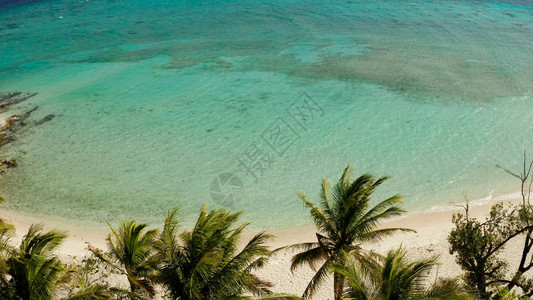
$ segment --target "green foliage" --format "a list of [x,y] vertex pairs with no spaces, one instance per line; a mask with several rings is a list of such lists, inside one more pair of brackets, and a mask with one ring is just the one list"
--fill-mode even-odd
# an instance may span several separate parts
[[[260,296],[264,299],[296,300],[302,298],[286,294],[273,294],[268,289],[270,283],[261,280],[251,273],[256,269],[262,267],[271,253],[264,244],[271,236],[265,233],[256,234],[239,252],[239,242],[242,232],[247,225],[234,226],[241,214],[220,210],[208,211],[205,206],[201,212],[195,227],[192,231],[178,232],[177,210],[170,211],[163,230],[160,235],[157,230],[147,230],[147,224],[138,224],[134,221],[124,221],[117,229],[111,228],[112,233],[108,236],[108,251],[104,252],[89,246],[94,256],[84,257],[80,262],[67,265],[63,263],[53,253],[66,236],[58,231],[42,232],[41,225],[34,225],[24,237],[18,248],[12,248],[9,243],[14,227],[0,220],[0,299],[13,300],[44,300],[58,299],[58,294],[65,295],[64,300],[75,300],[144,299],[152,297],[155,293],[154,286],[157,278],[169,292],[170,299],[257,299],[250,295]],[[130,284],[130,291],[110,286],[107,280],[111,274],[124,274]]]
[[[76,274],[71,268],[60,261],[58,257],[54,255],[54,251],[66,237],[63,233],[56,231],[42,232],[42,225],[32,225],[17,249],[10,246],[10,238],[14,230],[13,226],[0,220],[0,298],[16,300],[37,299],[42,300],[58,298],[56,294],[62,289],[68,294],[72,295],[70,288],[71,283]],[[73,297],[67,297],[66,300],[77,299],[110,299],[109,293],[104,293],[105,287],[86,284],[82,287],[77,287],[78,293]]]
[[[519,175],[507,170],[506,171],[521,180],[521,203],[515,207],[504,208],[502,203],[492,206],[490,214],[484,223],[468,217],[468,203],[465,208],[467,213],[454,215],[453,220],[455,227],[450,234],[448,240],[450,244],[450,254],[456,254],[456,262],[466,271],[465,278],[466,282],[477,290],[478,297],[482,299],[499,298],[504,297],[499,293],[503,290],[511,291],[511,295],[516,295],[515,287],[519,288],[520,292],[525,296],[533,296],[533,280],[526,277],[526,273],[533,268],[533,217],[533,207],[530,202],[533,183],[531,172],[533,168],[533,161],[528,162],[525,151],[524,153],[522,170]],[[508,271],[507,262],[499,257],[501,251],[509,241],[519,236],[523,239],[520,259],[517,268],[513,272]],[[510,274],[510,278],[505,277]]]
[[109,277],[112,272],[109,266],[93,255],[84,257],[81,261],[77,261],[77,257],[72,257],[72,259],[77,262],[67,265],[67,269],[70,274],[70,281],[59,287],[69,295],[66,299],[111,299],[113,293],[110,285],[108,281]]
[[[7,260],[11,254],[13,249],[10,244],[10,240],[12,236],[15,231],[14,226],[8,223],[1,219],[0,220],[0,276],[2,281],[4,275],[7,274],[9,269],[7,265]],[[5,285],[0,280],[0,285]]]
[[[256,269],[262,267],[271,253],[264,244],[272,237],[264,232],[256,235],[246,244],[242,250],[238,252],[238,242],[247,223],[234,227],[241,213],[233,213],[218,209],[207,211],[207,206],[203,206],[193,231],[188,231],[178,234],[178,223],[175,218],[177,211],[171,211],[168,216],[158,244],[159,259],[162,263],[159,274],[159,280],[168,292],[172,299],[188,300],[213,299],[248,299],[243,294],[247,292],[258,296],[269,296],[270,283],[263,281],[251,273]],[[281,299],[290,299],[283,295],[280,295]]]
[[114,299],[113,294],[110,289],[107,285],[94,284],[94,285],[87,286],[79,290],[75,293],[71,295],[64,300],[109,300]]
[[107,239],[108,251],[105,253],[98,249],[88,247],[95,255],[109,266],[127,277],[130,286],[129,297],[133,299],[147,297],[153,297],[155,294],[154,283],[158,263],[156,255],[156,250],[154,246],[158,237],[158,230],[147,230],[148,224],[137,224],[136,221],[123,221],[118,229],[110,227],[112,232]]
[[484,299],[488,299],[498,290],[500,286],[508,282],[504,279],[508,269],[508,264],[497,255],[504,249],[506,243],[511,239],[528,230],[529,227],[524,222],[523,212],[521,208],[505,208],[501,202],[492,206],[491,210],[489,215],[483,223],[478,220],[459,213],[454,215],[452,220],[456,227],[449,234],[448,241],[450,245],[450,254],[456,254],[456,261],[465,271],[465,280],[467,284],[475,288],[480,298]]
[[[300,193],[300,198],[309,209],[312,218],[318,230],[317,237],[317,242],[311,243],[296,244],[286,248],[301,251],[293,257],[291,271],[304,264],[308,264],[317,271],[304,292],[304,298],[311,297],[321,283],[327,277],[333,264],[343,264],[344,253],[351,253],[354,257],[365,265],[371,266],[375,264],[376,254],[365,250],[360,247],[361,243],[377,241],[398,232],[413,232],[413,230],[402,228],[389,228],[377,229],[378,225],[384,221],[403,214],[404,210],[398,206],[402,201],[400,196],[396,195],[382,201],[373,207],[369,208],[372,194],[388,177],[375,178],[369,174],[364,174],[354,180],[350,177],[351,169],[348,165],[337,183],[332,187],[329,180],[323,179],[319,203],[315,204],[307,199],[304,195]],[[342,293],[344,280],[343,275],[334,273],[334,283],[335,299],[340,299]]]
[[509,291],[508,287],[505,287],[503,288],[497,292],[497,296],[499,300],[531,300],[531,298],[527,296],[523,296],[516,293],[516,291]]
[[56,231],[42,232],[42,226],[38,225],[32,225],[23,239],[19,247],[14,249],[3,249],[4,255],[2,263],[2,272],[1,277],[0,296],[4,299],[21,299],[25,300],[38,299],[53,299],[58,285],[68,280],[68,274],[65,270],[65,267],[57,257],[53,255],[53,251],[58,247],[65,237],[63,233]]
[[369,270],[354,255],[347,255],[344,264],[333,264],[333,271],[341,274],[346,278],[348,285],[344,292],[345,299],[370,300],[397,300],[420,299],[470,299],[456,280],[447,280],[437,284],[433,285],[428,288],[426,283],[427,275],[436,264],[436,257],[428,259],[409,261],[406,257],[406,251],[400,248],[396,250],[392,250],[375,265]]
[[414,295],[413,299],[446,300],[472,300],[474,299],[471,295],[467,290],[457,278],[453,279],[446,279],[442,280],[437,283],[433,284],[428,288],[420,295]]

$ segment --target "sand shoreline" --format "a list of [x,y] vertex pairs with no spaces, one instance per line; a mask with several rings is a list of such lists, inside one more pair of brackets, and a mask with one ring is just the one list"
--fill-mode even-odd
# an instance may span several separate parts
[[[417,233],[399,234],[377,243],[365,245],[364,247],[382,253],[401,245],[407,249],[411,257],[418,258],[439,255],[440,265],[432,276],[433,280],[444,277],[455,277],[461,274],[460,268],[455,264],[454,257],[448,253],[447,235],[453,227],[451,220],[452,214],[463,210],[459,207],[450,206],[449,210],[408,215],[399,219],[383,224],[384,227],[402,227],[414,229]],[[90,253],[86,249],[88,243],[102,249],[106,248],[105,239],[110,230],[105,231],[100,228],[89,228],[84,224],[50,218],[38,218],[11,211],[2,210],[0,217],[13,224],[17,230],[17,240],[25,233],[32,223],[42,223],[46,229],[58,229],[67,232],[68,236],[59,251],[61,255],[81,257]],[[287,251],[276,253],[265,267],[257,273],[275,284],[273,291],[301,294],[313,274],[312,270],[305,268],[298,270],[294,274],[290,272],[289,267],[292,254]],[[268,244],[273,249],[295,243],[312,241],[316,239],[314,225],[287,228],[267,231],[277,237]],[[483,203],[472,203],[470,211],[470,216],[484,218],[488,213],[492,205],[498,202],[517,204],[521,201],[518,197],[513,199],[497,199]],[[331,299],[331,285],[327,284],[319,292],[314,299]],[[511,257],[518,248],[509,246],[504,255]],[[247,232],[242,241],[247,241],[255,232]]]
[[[85,251],[87,242],[97,246],[101,246],[105,245],[105,239],[109,232],[107,225],[100,223],[75,222],[68,220],[46,216],[36,216],[13,210],[0,209],[0,217],[15,226],[17,231],[17,236],[22,236],[32,224],[40,223],[44,225],[45,229],[56,229],[66,232],[68,235],[67,239],[68,245],[63,246],[60,251],[72,255],[77,255]],[[395,220],[390,221],[384,224],[385,227],[405,227],[417,230],[417,236],[422,236],[431,235],[428,233],[434,229],[442,230],[445,228],[448,232],[452,227],[451,218],[454,213],[463,211],[459,204],[455,206],[451,204],[449,206],[441,207],[436,211],[429,210],[424,212],[409,214]],[[281,247],[293,243],[315,240],[315,227],[311,224],[299,226],[268,230],[265,230],[276,237],[271,241],[270,246],[274,248]],[[488,213],[490,206],[498,202],[513,203],[519,203],[518,193],[515,193],[511,199],[508,195],[488,201],[483,200],[473,201],[471,204],[471,215],[475,217],[485,216]],[[256,233],[249,230],[245,233],[245,239],[252,236]],[[395,241],[399,237],[394,237],[390,239]],[[387,243],[390,241],[383,241]]]

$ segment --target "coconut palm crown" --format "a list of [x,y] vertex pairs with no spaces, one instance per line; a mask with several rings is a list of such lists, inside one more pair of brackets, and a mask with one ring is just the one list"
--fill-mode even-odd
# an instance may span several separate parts
[[[378,241],[397,232],[414,232],[413,230],[404,228],[378,228],[379,224],[384,221],[403,214],[404,210],[398,206],[402,201],[401,196],[395,195],[380,202],[373,207],[369,208],[373,193],[388,177],[375,178],[370,174],[364,174],[354,180],[350,177],[352,167],[348,165],[338,182],[332,186],[330,180],[322,179],[320,198],[318,205],[312,202],[302,193],[298,196],[310,210],[311,217],[317,228],[317,242],[302,243],[278,249],[279,250],[287,248],[301,252],[295,255],[292,259],[291,271],[305,264],[311,266],[316,272],[303,293],[304,299],[312,296],[319,286],[332,270],[331,266],[335,263],[342,263],[345,253],[351,253],[365,265],[375,265],[377,254],[363,249],[361,244]],[[334,292],[336,300],[341,299],[345,280],[344,275],[334,271]]]
[[110,226],[111,232],[107,239],[108,251],[105,253],[98,249],[89,246],[89,249],[99,258],[120,273],[127,277],[130,288],[130,298],[147,297],[152,297],[155,295],[154,282],[158,262],[155,255],[156,251],[154,246],[159,235],[157,229],[147,230],[148,224],[140,224],[135,221],[123,221],[117,229]]
[[463,300],[472,299],[464,289],[457,279],[446,279],[433,284],[428,284],[427,280],[431,271],[437,264],[437,256],[424,259],[410,260],[407,257],[407,252],[401,247],[398,249],[390,250],[385,257],[380,258],[380,264],[375,266],[370,272],[364,269],[359,261],[353,255],[347,255],[344,264],[333,264],[333,270],[345,276],[348,285],[344,292],[345,299],[366,300],[410,300],[433,299]]
[[159,280],[170,295],[172,299],[188,300],[199,299],[249,299],[243,293],[265,296],[270,294],[268,288],[271,284],[258,278],[252,272],[263,265],[269,257],[270,252],[264,243],[272,237],[265,233],[256,234],[239,252],[238,245],[243,230],[249,224],[245,223],[239,226],[234,226],[241,214],[218,209],[208,211],[205,205],[200,213],[195,226],[191,231],[185,231],[178,235],[178,223],[175,219],[176,211],[171,211],[167,217],[158,248],[161,263]]
[[54,298],[59,284],[67,281],[69,275],[65,273],[64,266],[59,259],[52,252],[59,246],[66,236],[62,232],[56,231],[42,232],[42,225],[32,225],[24,236],[20,245],[18,248],[9,249],[6,244],[9,238],[5,235],[9,229],[5,223],[2,223],[2,254],[0,286],[0,298],[5,299],[20,299],[24,300],[39,299],[45,300]]

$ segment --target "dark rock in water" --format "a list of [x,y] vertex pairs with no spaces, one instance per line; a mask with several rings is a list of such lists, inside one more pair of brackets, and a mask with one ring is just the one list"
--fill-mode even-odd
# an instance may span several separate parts
[[22,114],[12,116],[7,120],[8,124],[8,128],[5,128],[14,133],[16,132],[28,124],[24,121],[29,118],[32,113],[38,109],[38,107],[35,107],[31,109]]
[[0,161],[0,165],[1,164],[7,167],[8,168],[13,168],[17,166],[17,164],[15,160],[13,159],[11,160],[6,160]]
[[[16,140],[16,132],[24,128],[29,124],[26,121],[34,111],[38,110],[38,107],[34,107],[20,114],[13,115],[6,119],[4,123],[0,127],[0,148],[9,143]],[[22,102],[36,95],[36,93],[28,93],[17,92],[13,93],[0,93],[0,110],[8,111],[13,106]],[[13,159],[9,160],[0,160],[0,173],[4,173],[6,169],[17,167],[17,162]],[[30,125],[36,126],[49,121],[53,119],[56,115],[50,114],[38,121],[30,123]]]
[[9,103],[4,103],[0,105],[0,110],[1,110],[14,104],[11,102],[7,102]]
[[36,125],[40,125],[46,122],[50,121],[55,118],[55,115],[54,114],[50,114],[46,116],[45,117],[38,121],[36,121]]
[[0,148],[5,145],[16,140],[14,136],[6,134],[7,135],[1,134],[0,135]]
[[0,94],[0,110],[17,104],[27,100],[32,97],[36,95],[36,93],[31,93],[13,92],[15,93]]
[[2,127],[0,127],[0,148],[5,145],[11,142],[16,140],[15,133],[26,126],[28,124],[24,121],[39,107],[35,107],[23,113],[18,115],[14,115],[10,117],[6,120],[6,124]]

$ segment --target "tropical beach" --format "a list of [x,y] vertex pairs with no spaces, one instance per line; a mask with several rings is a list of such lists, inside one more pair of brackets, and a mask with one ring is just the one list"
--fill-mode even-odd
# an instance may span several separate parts
[[[438,256],[438,269],[433,270],[430,275],[431,281],[436,281],[440,278],[456,278],[462,274],[460,267],[456,264],[454,256],[449,254],[448,235],[453,226],[451,220],[453,213],[464,212],[462,207],[450,206],[450,210],[413,215],[382,224],[387,227],[402,227],[415,229],[417,233],[398,234],[380,242],[364,245],[369,249],[382,253],[395,248],[402,246],[407,250],[411,259],[421,259]],[[88,248],[88,244],[105,250],[106,245],[105,241],[109,230],[95,230],[74,222],[54,219],[38,219],[49,229],[55,228],[67,232],[69,236],[58,251],[62,257],[68,261],[78,260],[83,257],[92,255]],[[293,252],[289,251],[283,251],[272,256],[267,265],[256,273],[263,278],[268,278],[273,284],[273,292],[299,295],[303,292],[314,272],[311,268],[303,267],[295,272],[290,272],[290,265]],[[295,228],[278,229],[271,232],[275,237],[268,245],[271,249],[287,246],[296,243],[314,241],[316,229],[312,226],[302,226]],[[16,214],[11,212],[2,212],[1,218],[16,226],[18,239],[36,222],[35,218]],[[472,207],[471,216],[482,219],[489,213],[491,204],[501,201],[506,204],[518,204],[521,199],[500,199],[478,204]],[[508,245],[501,255],[505,257],[514,258],[509,261],[515,266],[520,255],[522,240],[518,239]],[[331,299],[333,293],[330,281],[326,283],[312,299]],[[117,285],[125,285],[123,278],[114,278],[113,283]],[[247,240],[253,236],[253,232],[249,232],[244,235],[243,241]]]
[[[533,4],[522,0],[493,1],[395,0],[365,1],[219,0],[93,1],[0,1],[0,219],[1,238],[0,299],[138,299],[165,297],[172,299],[228,299],[232,297],[279,297],[283,299],[513,299],[533,296],[533,284],[528,278],[532,233],[529,198],[529,165],[533,144],[533,38]],[[15,270],[23,268],[32,275],[29,253],[44,264],[52,264],[61,276],[49,282],[49,295],[19,294],[22,288]],[[200,276],[187,273],[183,258],[199,254],[186,252],[195,236],[221,246],[201,249],[213,260]],[[129,265],[111,249],[130,238],[148,243],[140,267]],[[385,292],[385,270],[412,273],[409,282],[398,279],[402,292],[393,297]],[[217,274],[240,255],[248,257],[234,277]],[[174,278],[203,278],[178,292]],[[39,240],[45,252],[30,249]],[[110,283],[94,274],[112,274]],[[205,274],[228,278],[216,280]]]

